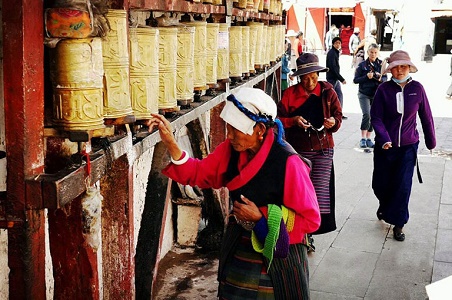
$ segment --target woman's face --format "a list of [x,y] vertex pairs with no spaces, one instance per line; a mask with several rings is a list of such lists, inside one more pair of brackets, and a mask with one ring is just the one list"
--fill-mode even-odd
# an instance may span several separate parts
[[227,138],[229,139],[232,146],[235,150],[240,152],[244,151],[249,150],[253,153],[257,153],[261,146],[261,143],[259,137],[263,134],[261,126],[255,126],[254,129],[253,134],[251,135],[246,134],[238,130],[229,124],[225,127],[227,128]]
[[407,77],[409,73],[410,69],[409,65],[400,65],[394,67],[390,69],[392,76],[396,79],[401,80]]
[[303,88],[309,93],[313,91],[317,85],[318,81],[318,74],[317,72],[313,72],[305,75],[300,76],[300,82]]
[[368,57],[371,62],[374,62],[378,56],[379,52],[379,50],[375,48],[369,48],[368,53]]

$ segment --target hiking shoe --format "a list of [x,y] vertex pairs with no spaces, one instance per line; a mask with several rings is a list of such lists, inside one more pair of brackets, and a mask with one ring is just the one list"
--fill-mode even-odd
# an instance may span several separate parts
[[359,144],[360,148],[366,148],[367,146],[367,144],[366,139],[363,138],[361,139]]
[[366,146],[369,148],[374,148],[374,143],[370,140],[372,139],[367,139],[366,142]]

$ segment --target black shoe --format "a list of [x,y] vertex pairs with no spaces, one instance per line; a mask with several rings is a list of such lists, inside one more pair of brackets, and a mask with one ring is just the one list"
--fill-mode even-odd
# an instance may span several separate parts
[[398,241],[404,241],[405,239],[405,235],[402,230],[404,228],[402,228],[395,226],[393,229],[393,231],[394,239]]
[[342,118],[343,120],[347,120],[349,118],[347,116],[343,115]]
[[308,248],[307,252],[315,252],[314,240],[311,234],[307,234],[306,239],[306,245]]
[[383,213],[378,210],[376,214],[378,219],[378,220],[382,220],[383,218]]

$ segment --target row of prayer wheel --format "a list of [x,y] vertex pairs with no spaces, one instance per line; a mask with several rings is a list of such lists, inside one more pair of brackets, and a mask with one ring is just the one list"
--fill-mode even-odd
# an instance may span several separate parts
[[173,26],[128,28],[127,10],[109,10],[107,17],[112,29],[105,38],[63,39],[50,52],[50,77],[53,87],[53,122],[56,126],[68,131],[100,129],[104,127],[104,119],[113,119],[134,115],[137,120],[150,118],[152,113],[156,113],[161,109],[175,109],[180,105],[192,102],[195,92],[205,90],[216,85],[218,81],[241,76],[246,73],[255,72],[255,67],[269,64],[279,58],[284,51],[284,25],[272,25],[268,26],[258,22],[249,22],[244,26],[231,26],[225,23],[208,23],[204,21],[184,22]]
[[[272,13],[276,15],[282,15],[282,0],[232,0],[235,7],[255,12],[267,12]],[[208,4],[219,5],[224,5],[225,0],[185,0],[191,2],[200,2]]]

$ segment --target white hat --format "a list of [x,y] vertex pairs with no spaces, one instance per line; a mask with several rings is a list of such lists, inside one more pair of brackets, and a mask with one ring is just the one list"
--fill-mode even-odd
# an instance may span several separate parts
[[[277,109],[275,101],[261,89],[258,88],[242,87],[232,93],[233,96],[247,109],[252,113],[258,115],[265,115],[272,118],[273,122],[276,119]],[[236,129],[246,134],[251,135],[253,134],[253,128],[257,122],[248,117],[246,114],[239,110],[233,101],[229,101],[228,99],[220,115],[221,118],[227,123]]]
[[294,37],[298,35],[298,33],[292,29],[291,29],[287,31],[286,36],[287,37]]
[[354,29],[353,33],[360,33],[360,31],[359,27],[354,27]]

